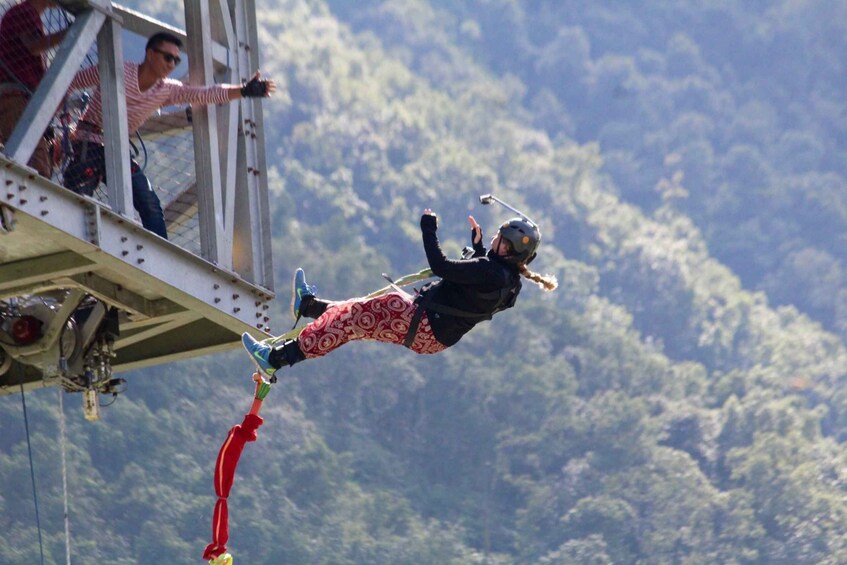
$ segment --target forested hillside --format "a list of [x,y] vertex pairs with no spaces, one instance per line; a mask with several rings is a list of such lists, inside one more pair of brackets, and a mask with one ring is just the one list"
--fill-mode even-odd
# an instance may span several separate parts
[[794,304],[829,329],[847,336],[845,253],[847,215],[847,121],[843,101],[847,71],[842,54],[847,47],[847,6],[842,2],[723,2],[696,9],[687,2],[544,2],[524,3],[511,0],[480,0],[457,2],[399,2],[369,1],[352,3],[339,0],[330,3],[358,31],[366,30],[379,36],[385,46],[401,52],[412,69],[447,91],[462,84],[461,74],[480,64],[503,78],[520,81],[519,101],[531,114],[530,122],[554,139],[564,137],[602,146],[603,170],[613,178],[617,195],[649,212],[667,203],[691,218],[702,231],[712,254],[741,277],[747,288],[765,290],[773,304]]
[[[515,308],[480,326],[445,353],[422,359],[399,347],[359,343],[288,370],[265,403],[259,441],[246,447],[230,503],[230,547],[239,563],[483,564],[553,563],[847,563],[847,469],[842,442],[847,440],[847,315],[843,275],[845,222],[845,95],[843,2],[723,2],[707,8],[679,2],[610,2],[426,1],[260,0],[263,71],[277,79],[281,92],[264,105],[278,291],[274,330],[287,329],[287,280],[300,265],[326,298],[360,295],[382,284],[380,273],[404,274],[425,266],[417,221],[424,206],[438,211],[441,238],[453,256],[468,242],[467,215],[473,213],[490,234],[509,213],[477,204],[480,193],[494,193],[529,213],[541,225],[544,241],[533,269],[558,275],[561,288],[548,295],[527,284]],[[69,433],[68,480],[73,561],[96,563],[197,563],[210,535],[213,462],[225,433],[249,407],[251,364],[235,352],[128,374],[129,389],[96,425],[83,421],[76,396],[65,396]],[[20,397],[0,397],[0,563],[38,563],[38,542]],[[44,542],[51,563],[65,559],[56,389],[27,394]],[[181,24],[180,4],[161,0],[156,17]]]

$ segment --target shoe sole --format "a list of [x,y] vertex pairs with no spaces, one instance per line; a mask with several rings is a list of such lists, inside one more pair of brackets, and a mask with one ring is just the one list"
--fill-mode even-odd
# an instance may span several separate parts
[[260,373],[268,377],[272,377],[275,375],[272,373],[268,373],[260,364],[251,353],[251,359],[253,360],[254,364]]
[[297,297],[297,274],[300,269],[296,269],[292,277],[292,289],[290,305],[289,311],[292,319],[296,322],[299,320],[299,316],[296,315],[294,308],[295,301]]

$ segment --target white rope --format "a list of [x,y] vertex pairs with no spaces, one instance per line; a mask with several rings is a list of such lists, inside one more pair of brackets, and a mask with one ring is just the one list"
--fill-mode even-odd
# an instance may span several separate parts
[[62,474],[64,505],[65,550],[67,565],[71,565],[70,546],[69,519],[68,493],[67,484],[66,449],[66,436],[65,417],[63,407],[63,390],[61,386],[58,386],[59,403],[60,442],[61,452]]

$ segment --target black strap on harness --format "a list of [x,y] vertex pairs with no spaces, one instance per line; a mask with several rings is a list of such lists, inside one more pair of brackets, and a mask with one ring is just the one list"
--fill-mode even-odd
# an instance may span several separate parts
[[419,301],[416,298],[416,308],[410,323],[409,329],[403,344],[406,347],[411,349],[413,343],[416,336],[422,315],[428,302],[425,297],[424,299]]

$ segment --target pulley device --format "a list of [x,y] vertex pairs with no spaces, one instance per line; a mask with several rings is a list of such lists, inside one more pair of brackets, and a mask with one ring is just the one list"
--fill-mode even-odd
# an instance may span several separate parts
[[0,299],[0,375],[5,374],[15,367],[22,372],[36,370],[43,374],[45,379],[60,378],[62,387],[69,392],[82,392],[85,418],[93,422],[99,419],[99,394],[110,394],[115,396],[122,390],[126,380],[112,377],[112,361],[115,357],[113,346],[118,334],[118,315],[116,309],[107,307],[104,303],[78,289],[57,289],[20,297]]

